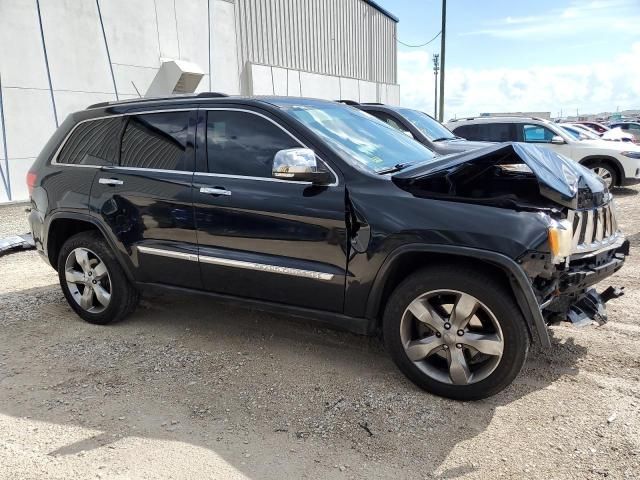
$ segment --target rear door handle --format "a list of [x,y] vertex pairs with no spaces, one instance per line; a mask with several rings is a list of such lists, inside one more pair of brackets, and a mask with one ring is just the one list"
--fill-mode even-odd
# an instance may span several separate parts
[[100,178],[98,183],[105,185],[114,185],[112,186],[119,185],[123,185],[124,182],[122,180],[111,178]]
[[200,189],[200,193],[214,195],[218,195],[231,196],[232,192],[223,188],[217,187],[201,187]]

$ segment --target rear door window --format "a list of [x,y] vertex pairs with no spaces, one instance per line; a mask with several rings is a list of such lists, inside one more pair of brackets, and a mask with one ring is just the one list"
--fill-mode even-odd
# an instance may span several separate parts
[[120,159],[120,166],[125,167],[157,169],[165,170],[192,171],[192,149],[187,148],[189,133],[189,118],[192,112],[184,111],[142,114],[129,116],[127,124],[122,140]]
[[117,164],[119,138],[123,123],[123,117],[108,118],[88,121],[78,124],[65,143],[56,160],[57,163],[75,165],[108,166]]

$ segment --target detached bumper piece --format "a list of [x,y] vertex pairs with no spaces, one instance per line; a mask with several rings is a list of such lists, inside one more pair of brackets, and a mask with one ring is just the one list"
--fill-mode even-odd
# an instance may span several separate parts
[[624,293],[624,287],[613,287],[609,286],[602,294],[598,294],[594,288],[590,289],[576,302],[570,306],[567,316],[573,325],[580,327],[589,325],[594,321],[601,325],[607,322],[606,306],[605,305],[609,300],[621,297]]
[[35,248],[35,244],[33,238],[31,234],[25,234],[23,235],[15,235],[0,239],[0,256],[6,255],[15,251],[31,249]]

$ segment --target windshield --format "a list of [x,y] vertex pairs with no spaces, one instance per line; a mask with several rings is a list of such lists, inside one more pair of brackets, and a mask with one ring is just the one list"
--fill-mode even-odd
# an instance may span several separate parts
[[417,128],[429,141],[437,141],[457,138],[452,132],[425,113],[415,110],[403,108],[397,108],[396,111],[401,114]]
[[333,147],[344,160],[356,166],[363,166],[376,172],[400,168],[435,158],[433,152],[394,128],[375,118],[354,108],[326,102],[308,103],[281,100],[273,102],[313,131]]

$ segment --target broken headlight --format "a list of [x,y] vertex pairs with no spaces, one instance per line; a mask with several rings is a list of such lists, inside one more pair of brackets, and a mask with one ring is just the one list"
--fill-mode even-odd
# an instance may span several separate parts
[[573,234],[572,226],[568,220],[552,220],[548,228],[548,238],[549,246],[553,259],[553,263],[559,263],[571,254]]

